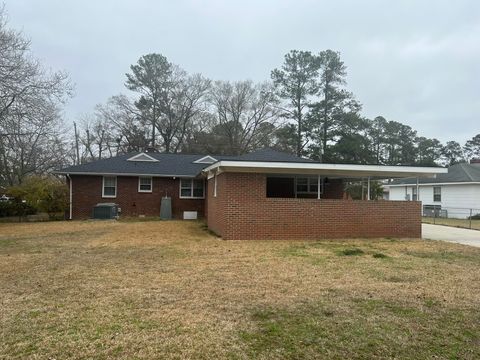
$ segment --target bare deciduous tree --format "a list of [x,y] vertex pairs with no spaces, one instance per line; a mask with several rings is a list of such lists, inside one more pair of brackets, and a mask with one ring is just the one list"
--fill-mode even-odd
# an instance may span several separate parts
[[97,160],[107,157],[115,156],[120,153],[125,153],[137,151],[145,151],[149,146],[149,139],[151,135],[145,123],[141,113],[127,97],[123,95],[118,95],[109,99],[106,104],[100,104],[96,106],[93,114],[89,114],[82,116],[79,138],[81,145],[80,153],[81,163],[93,160]]
[[83,159],[93,160],[102,159],[102,157],[110,157],[114,155],[116,147],[115,135],[113,125],[111,122],[102,117],[100,113],[96,113],[92,116],[87,115],[83,117],[82,128],[80,136],[80,142],[82,143],[84,150]]
[[60,72],[53,73],[44,69],[40,63],[30,55],[30,43],[18,32],[8,28],[3,6],[0,10],[0,162],[0,182],[12,185],[22,182],[26,175],[40,173],[50,170],[63,161],[63,140],[61,136],[61,121],[59,109],[71,92],[71,87],[68,82],[67,75]]
[[162,103],[162,115],[161,120],[158,125],[158,130],[162,137],[165,152],[170,153],[170,152],[177,153],[181,148],[185,140],[189,128],[193,126],[194,121],[201,118],[201,116],[207,109],[205,101],[205,96],[210,87],[210,81],[198,74],[189,76],[182,70],[178,68],[173,72],[174,78],[168,91],[167,96]]
[[278,109],[275,105],[276,99],[272,86],[267,83],[254,85],[251,81],[242,81],[233,83],[222,81],[217,81],[211,91],[209,96],[218,120],[218,129],[224,137],[226,143],[227,153],[236,154],[242,154],[263,145],[271,134],[271,131],[265,131],[269,124],[275,124],[278,117]]
[[149,140],[151,137],[151,128],[145,122],[145,120],[141,113],[129,98],[124,95],[117,95],[112,97],[104,104],[96,106],[96,112],[97,116],[103,118],[103,120],[111,124],[112,137],[115,141],[117,145],[117,153],[124,153],[142,151],[149,147]]

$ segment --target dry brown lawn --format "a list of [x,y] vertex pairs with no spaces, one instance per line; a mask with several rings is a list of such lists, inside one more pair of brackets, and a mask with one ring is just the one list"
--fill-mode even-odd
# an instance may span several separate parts
[[0,224],[0,358],[39,359],[152,359],[273,358],[277,359],[350,358],[455,358],[480,359],[480,249],[454,244],[430,241],[391,239],[307,242],[269,241],[223,241],[208,233],[200,222],[99,222],[87,221],[26,224]]

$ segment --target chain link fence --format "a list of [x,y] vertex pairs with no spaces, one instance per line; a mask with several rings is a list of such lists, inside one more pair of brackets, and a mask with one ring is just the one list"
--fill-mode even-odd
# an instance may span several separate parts
[[439,205],[423,205],[422,221],[426,223],[444,225],[464,228],[480,230],[480,208],[471,208],[449,207],[443,207]]

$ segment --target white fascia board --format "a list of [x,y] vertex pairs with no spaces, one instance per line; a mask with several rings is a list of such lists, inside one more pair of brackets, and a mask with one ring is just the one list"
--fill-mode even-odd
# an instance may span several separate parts
[[350,176],[354,177],[375,176],[381,176],[386,178],[419,176],[420,177],[435,177],[436,174],[447,173],[448,169],[444,168],[424,167],[398,166],[368,165],[335,164],[319,163],[301,163],[279,162],[260,162],[238,161],[230,161],[220,161],[207,167],[202,171],[207,172],[219,167],[226,171],[251,172],[262,172],[273,173],[278,172],[295,173],[295,172],[327,175]]
[[[453,182],[435,183],[431,182],[433,183],[419,183],[419,186],[438,186],[443,185],[441,186],[450,185],[480,185],[480,182]],[[382,186],[387,187],[395,187],[416,186],[416,183],[410,183],[408,184],[385,184]]]

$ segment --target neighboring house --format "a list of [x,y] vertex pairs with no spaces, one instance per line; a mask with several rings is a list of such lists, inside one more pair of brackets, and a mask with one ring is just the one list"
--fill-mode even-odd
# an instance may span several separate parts
[[417,200],[422,202],[424,216],[435,216],[465,218],[475,214],[480,213],[480,160],[472,160],[470,164],[464,163],[453,165],[448,168],[448,173],[440,174],[435,178],[425,178],[419,179],[417,187],[417,178],[412,178],[398,179],[385,186],[389,191],[389,200]]
[[97,203],[114,202],[121,207],[121,216],[159,216],[162,197],[167,196],[171,198],[173,217],[182,218],[185,212],[197,212],[198,216],[206,219],[209,228],[225,239],[309,239],[351,237],[421,237],[421,211],[419,202],[355,201],[346,199],[344,195],[344,181],[361,178],[384,179],[414,176],[433,176],[446,170],[439,168],[426,168],[367,165],[324,164],[267,149],[240,156],[188,155],[178,154],[144,153],[128,154],[63,169],[57,172],[66,176],[70,191],[70,219],[85,219],[91,217],[93,208]]

